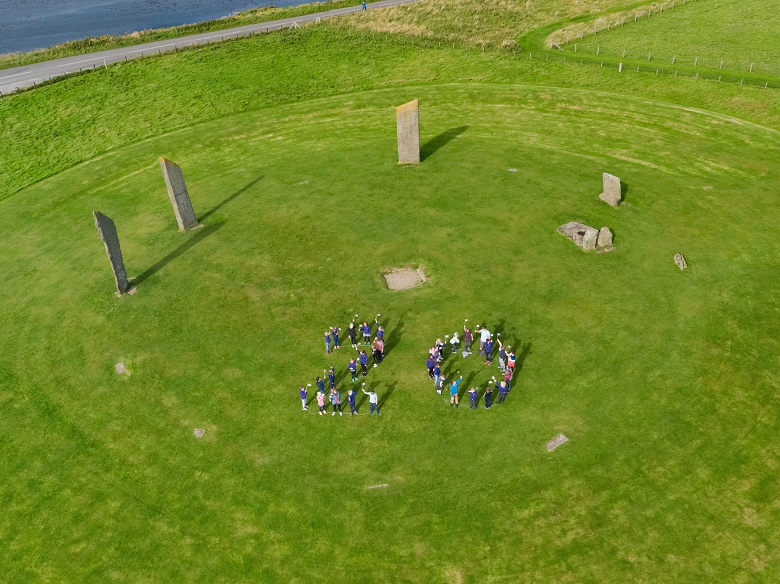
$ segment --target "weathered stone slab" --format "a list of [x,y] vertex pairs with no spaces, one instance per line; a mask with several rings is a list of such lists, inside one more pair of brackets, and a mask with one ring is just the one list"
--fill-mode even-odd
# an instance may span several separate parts
[[198,438],[200,438],[205,434],[206,430],[204,429],[199,428],[195,428],[193,432],[194,436]]
[[124,264],[117,232],[114,222],[108,217],[97,211],[93,211],[93,215],[96,227],[101,237],[112,268],[116,284],[118,294],[124,294],[128,288],[128,281]]
[[420,162],[419,118],[418,99],[396,107],[397,127],[398,155],[400,164],[415,164]]
[[183,231],[199,226],[191,202],[186,186],[182,171],[178,165],[162,157],[161,156],[160,163],[162,172],[166,185],[169,196],[176,218],[180,230]]
[[546,449],[549,453],[561,445],[569,441],[569,440],[564,434],[560,434],[546,444]]
[[598,234],[597,247],[604,247],[612,245],[613,241],[613,235],[608,227],[604,226],[599,230]]
[[677,252],[674,256],[674,262],[681,271],[687,269],[687,263],[683,255]]
[[606,172],[603,175],[603,192],[598,196],[604,201],[613,206],[617,206],[621,201],[621,182],[619,178]]
[[570,222],[559,227],[557,231],[573,241],[578,246],[590,250],[595,249],[599,231],[594,228],[578,222]]
[[127,370],[125,364],[121,362],[120,362],[115,365],[115,367],[116,373],[121,375],[127,373]]

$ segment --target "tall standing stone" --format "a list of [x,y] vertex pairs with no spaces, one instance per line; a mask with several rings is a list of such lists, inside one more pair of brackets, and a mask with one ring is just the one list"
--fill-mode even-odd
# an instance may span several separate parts
[[124,264],[117,232],[113,220],[97,211],[93,211],[93,215],[96,227],[100,235],[104,245],[111,265],[115,280],[118,294],[124,294],[128,289],[128,281]]
[[621,201],[621,182],[619,178],[606,172],[603,175],[603,192],[598,196],[604,201],[613,207],[618,205]]
[[599,231],[597,241],[597,246],[602,247],[611,246],[613,242],[613,234],[608,227],[604,226]]
[[400,164],[416,164],[420,162],[419,118],[418,99],[396,107],[397,127],[398,155]]
[[161,156],[160,163],[162,172],[166,185],[169,196],[176,218],[180,230],[185,231],[199,225],[196,218],[185,183],[182,171],[178,165],[162,157]]

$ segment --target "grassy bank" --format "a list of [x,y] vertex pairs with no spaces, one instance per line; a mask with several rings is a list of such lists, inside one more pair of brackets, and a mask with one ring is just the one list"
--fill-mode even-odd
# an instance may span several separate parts
[[150,29],[134,32],[126,35],[91,37],[29,52],[0,54],[0,70],[59,58],[130,46],[202,33],[223,30],[234,27],[260,23],[280,19],[311,14],[328,10],[356,5],[355,0],[331,0],[324,2],[315,2],[298,6],[282,8],[272,7],[263,7],[241,12],[231,16],[209,21],[160,29]]

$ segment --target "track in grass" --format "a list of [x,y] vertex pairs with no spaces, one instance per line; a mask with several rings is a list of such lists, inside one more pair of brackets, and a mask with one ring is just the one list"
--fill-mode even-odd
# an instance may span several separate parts
[[[38,183],[1,202],[7,243],[0,250],[2,325],[0,335],[2,500],[5,573],[16,579],[284,581],[481,581],[494,578],[595,581],[732,579],[751,570],[770,580],[777,573],[778,553],[765,542],[780,526],[776,512],[778,300],[777,183],[780,134],[726,116],[595,92],[521,86],[448,85],[369,92],[306,102],[218,120],[114,151]],[[487,411],[451,410],[430,386],[423,363],[430,342],[461,327],[464,318],[485,322],[522,351],[517,383],[505,406]],[[296,389],[333,362],[346,389],[346,348],[325,357],[320,335],[327,325],[345,325],[354,314],[383,314],[389,336],[387,361],[368,375],[384,401],[381,418],[323,418],[301,412]],[[110,271],[89,214],[97,208],[116,220],[129,275],[141,279],[135,298],[114,298]],[[203,230],[178,234],[156,157],[165,156],[181,164]],[[395,164],[394,105],[419,97],[424,162],[411,168]],[[571,219],[614,229],[616,252],[585,255],[554,230]],[[384,268],[423,264],[431,282],[412,291],[390,292],[380,280]],[[628,186],[624,204],[615,210],[598,200],[603,170],[617,174]],[[445,360],[445,371],[461,371],[469,384],[484,384],[494,372],[474,358]],[[562,431],[572,441],[549,455],[544,444]],[[683,251],[691,268],[681,274],[671,260]],[[116,377],[114,364],[126,362],[132,375]]]

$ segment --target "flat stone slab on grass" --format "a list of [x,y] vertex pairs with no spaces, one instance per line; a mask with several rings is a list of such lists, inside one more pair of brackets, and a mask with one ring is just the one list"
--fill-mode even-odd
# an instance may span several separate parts
[[413,269],[411,268],[397,268],[384,273],[383,276],[389,289],[394,290],[404,290],[417,287],[428,281],[422,268]]
[[127,370],[125,364],[121,362],[120,362],[115,365],[116,373],[121,375],[127,373]]
[[557,231],[571,240],[578,246],[586,250],[591,250],[595,249],[599,231],[594,228],[578,222],[569,222],[559,227]]
[[552,451],[561,445],[569,441],[569,440],[564,434],[560,434],[552,440],[547,443],[546,446],[547,451],[550,452]]
[[195,428],[193,432],[195,437],[200,438],[205,434],[206,430],[204,429],[199,428]]

